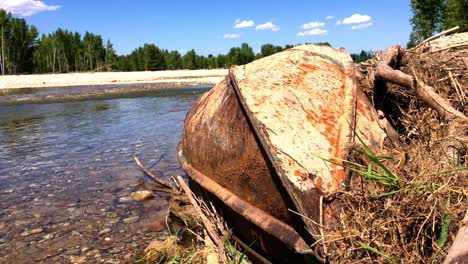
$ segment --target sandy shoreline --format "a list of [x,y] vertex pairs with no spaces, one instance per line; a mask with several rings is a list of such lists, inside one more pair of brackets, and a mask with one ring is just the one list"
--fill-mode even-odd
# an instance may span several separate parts
[[20,75],[6,75],[0,77],[0,89],[31,88],[60,87],[96,85],[121,84],[159,83],[177,83],[191,85],[214,84],[219,82],[228,73],[228,69],[213,69],[211,70],[185,70],[163,71],[124,72],[107,72],[85,73],[44,74]]

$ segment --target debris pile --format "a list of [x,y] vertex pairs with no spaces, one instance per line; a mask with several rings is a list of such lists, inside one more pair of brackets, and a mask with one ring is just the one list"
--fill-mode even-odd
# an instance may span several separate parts
[[338,197],[344,207],[337,221],[336,229],[328,231],[322,242],[327,249],[328,257],[331,262],[382,263],[442,263],[446,258],[448,250],[452,244],[468,207],[468,161],[467,157],[468,141],[467,97],[468,93],[468,32],[421,43],[413,49],[405,50],[398,46],[393,46],[383,52],[376,53],[373,59],[357,66],[359,82],[376,109],[383,113],[399,133],[401,146],[384,149],[383,153],[374,153],[367,148],[355,149],[349,167],[354,173],[349,188]]

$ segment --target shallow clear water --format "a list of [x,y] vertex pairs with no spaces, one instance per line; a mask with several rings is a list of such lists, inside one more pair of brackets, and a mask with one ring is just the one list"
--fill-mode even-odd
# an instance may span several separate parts
[[131,202],[127,198],[131,192],[142,189],[137,183],[138,178],[147,179],[137,167],[132,158],[134,154],[155,174],[166,177],[183,173],[176,159],[176,148],[180,139],[184,117],[195,101],[206,89],[180,89],[175,92],[157,94],[150,97],[107,100],[9,106],[0,106],[0,253],[0,263],[27,263],[32,261],[55,262],[74,262],[85,259],[85,263],[104,262],[113,263],[133,261],[151,239],[158,234],[147,228],[152,222],[164,219],[167,203],[163,195],[146,202]]

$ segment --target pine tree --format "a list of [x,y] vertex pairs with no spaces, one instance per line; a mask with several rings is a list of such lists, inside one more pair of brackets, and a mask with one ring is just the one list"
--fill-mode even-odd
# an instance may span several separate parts
[[459,32],[464,32],[468,31],[468,0],[447,0],[445,8],[443,17],[444,19],[443,24],[443,28],[446,30],[454,27],[459,25],[460,29]]
[[412,26],[412,30],[409,42],[406,46],[410,47],[414,46],[421,41],[429,37],[435,33],[440,31],[443,19],[443,12],[445,4],[445,0],[411,0],[411,11],[413,12],[413,16],[410,20]]

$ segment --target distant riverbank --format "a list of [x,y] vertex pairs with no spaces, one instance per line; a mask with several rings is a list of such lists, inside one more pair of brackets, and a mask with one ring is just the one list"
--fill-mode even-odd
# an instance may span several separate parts
[[107,72],[85,73],[44,74],[18,75],[6,75],[0,77],[0,89],[33,88],[60,87],[77,86],[103,85],[124,84],[173,83],[178,83],[182,86],[189,86],[215,84],[221,80],[229,71],[225,69],[214,69],[210,70],[185,70],[163,71],[126,72]]
[[[0,77],[0,105],[11,105],[33,103],[51,103],[58,102],[75,101],[107,99],[125,97],[142,97],[156,94],[169,93],[171,89],[186,89],[191,87],[205,89],[210,87],[219,82],[229,71],[222,69],[216,69],[214,70],[188,70],[166,71],[144,72],[114,72],[51,74],[35,75],[18,75],[4,76]],[[188,92],[196,92],[194,89]]]

